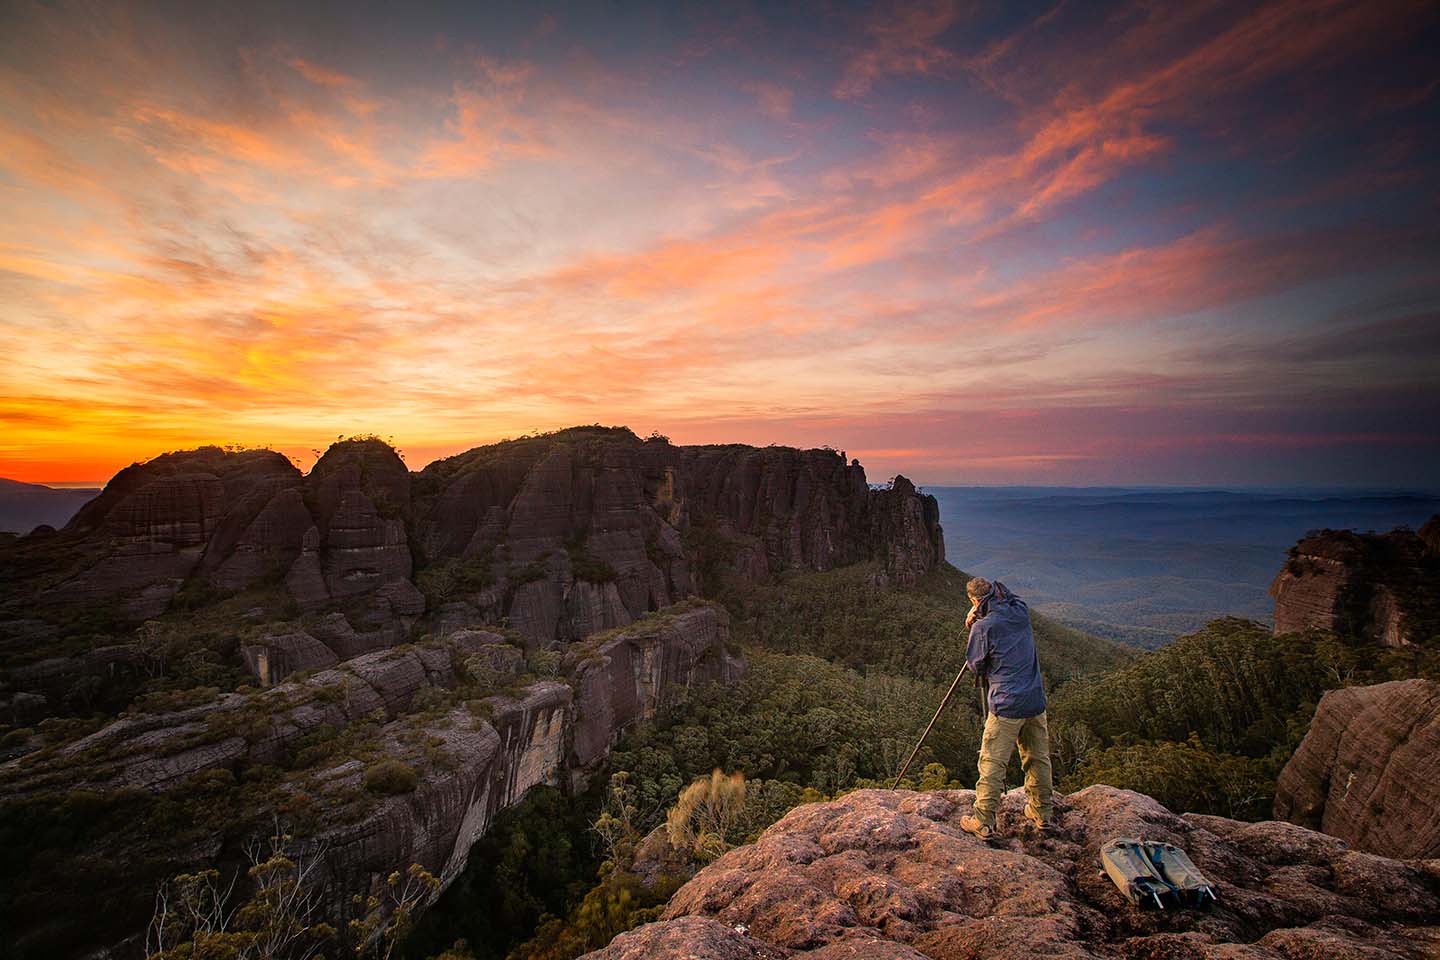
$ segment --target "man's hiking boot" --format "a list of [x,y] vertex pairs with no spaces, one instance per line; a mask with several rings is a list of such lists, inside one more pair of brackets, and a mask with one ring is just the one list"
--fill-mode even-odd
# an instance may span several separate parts
[[994,832],[992,828],[984,824],[976,817],[968,815],[961,818],[960,823],[962,830],[986,841],[994,839]]
[[1048,833],[1050,830],[1050,824],[1039,815],[1028,802],[1024,809],[1024,815],[1032,824],[1039,833]]

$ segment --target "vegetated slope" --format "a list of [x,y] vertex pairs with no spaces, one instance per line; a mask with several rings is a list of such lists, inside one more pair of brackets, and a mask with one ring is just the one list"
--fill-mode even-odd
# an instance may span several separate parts
[[[750,672],[738,686],[697,691],[624,740],[613,758],[637,834],[657,825],[681,788],[716,767],[751,777],[742,811],[723,838],[731,844],[754,838],[758,829],[798,803],[840,794],[863,785],[886,786],[960,664],[966,575],[945,563],[904,590],[879,590],[874,565],[861,564],[821,573],[796,572],[763,584],[721,586],[737,636],[745,643]],[[1212,814],[1254,821],[1268,817],[1277,775],[1299,741],[1324,690],[1342,685],[1431,672],[1436,666],[1426,646],[1386,650],[1365,637],[1316,631],[1276,636],[1267,624],[1225,617],[1157,652],[1138,653],[1034,616],[1050,697],[1051,742],[1057,777],[1067,792],[1098,782],[1140,790],[1201,824]],[[599,947],[621,930],[653,918],[672,888],[656,881],[652,847],[664,843],[663,830],[646,838],[643,853],[616,857],[582,901],[513,954],[517,958],[552,960]],[[907,782],[930,789],[971,784],[981,720],[968,687],[940,720]],[[615,957],[727,948],[726,944],[680,939],[666,946],[639,933],[617,943]],[[1288,827],[1262,823],[1251,834],[1235,823],[1221,836],[1286,839]],[[1277,944],[1325,935],[1305,931],[1276,933]],[[993,868],[982,851],[972,865],[979,874]],[[1018,826],[1018,800],[1011,798],[1009,827]],[[1328,891],[1299,891],[1319,904]],[[1019,771],[1012,765],[1008,782],[1019,784]],[[1068,833],[1056,849],[1072,847]]]
[[1275,635],[1268,625],[1226,617],[1164,648],[1146,654],[1128,667],[1105,676],[1081,680],[1060,691],[1052,707],[1052,745],[1065,790],[1099,782],[1141,790],[1173,808],[1252,819],[1269,816],[1278,775],[1305,734],[1320,698],[1326,690],[1403,678],[1440,676],[1440,657],[1430,645],[1387,650],[1362,637],[1318,631]]
[[39,526],[44,525],[57,528],[65,525],[79,508],[100,491],[94,488],[58,488],[0,478],[0,532],[27,533]]
[[[827,794],[892,777],[928,721],[965,658],[966,574],[944,563],[907,589],[879,587],[875,565],[859,564],[824,573],[795,573],[770,584],[728,587],[721,593],[731,613],[733,635],[746,652],[749,672],[732,688],[698,691],[668,711],[615,756],[616,767],[636,774],[636,783],[656,785],[652,805],[716,766],[766,780],[782,780]],[[1057,693],[1077,679],[1132,662],[1137,654],[1123,645],[1090,637],[1035,615],[1035,631],[1048,689]],[[973,683],[964,683],[911,769],[917,783],[927,763],[938,762],[960,779],[972,777],[982,721]]]
[[[913,588],[893,590],[880,587],[874,565],[860,564],[825,573],[797,573],[773,583],[748,587],[737,595],[721,593],[733,613],[737,638],[778,651],[819,656],[856,669],[934,680],[953,678],[963,662],[968,635],[964,622],[970,606],[964,587],[970,575],[945,562],[919,579]],[[1137,655],[1131,647],[1089,635],[1033,611],[1031,618],[1047,688],[1052,690],[1073,677],[1102,673],[1130,663]]]

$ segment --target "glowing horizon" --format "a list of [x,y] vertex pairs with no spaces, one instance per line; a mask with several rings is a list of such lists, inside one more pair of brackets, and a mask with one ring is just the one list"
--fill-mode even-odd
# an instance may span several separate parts
[[790,11],[588,7],[352,13],[352,8],[12,4],[0,19],[0,333],[11,348],[0,390],[0,476],[27,481],[102,481],[130,462],[209,443],[270,446],[307,464],[339,434],[393,436],[414,470],[438,457],[510,436],[599,421],[688,443],[737,442],[844,448],[876,480],[900,471],[920,483],[1421,484],[1440,473],[1440,178],[1424,158],[1440,154],[1432,48],[1440,38],[1434,5],[1278,2],[1165,9],[1056,3],[974,10],[947,3]]

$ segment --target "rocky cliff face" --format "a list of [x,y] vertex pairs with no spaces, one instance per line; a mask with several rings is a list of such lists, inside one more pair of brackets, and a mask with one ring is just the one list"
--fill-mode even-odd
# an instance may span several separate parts
[[625,429],[579,428],[557,434],[482,447],[429,466],[416,477],[416,540],[441,592],[446,617],[507,622],[537,645],[579,639],[594,630],[624,625],[645,612],[704,589],[706,578],[729,574],[758,579],[787,568],[823,569],[880,557],[896,582],[909,582],[944,559],[937,504],[900,477],[889,490],[871,490],[858,463],[847,464],[834,451],[732,446],[678,447],[661,440],[642,441]]
[[290,528],[304,512],[299,493],[302,475],[283,456],[269,451],[228,452],[215,447],[170,454],[121,470],[99,496],[81,509],[60,534],[80,561],[91,560],[78,572],[40,591],[40,603],[114,601],[133,619],[152,617],[164,611],[185,581],[198,572],[216,584],[239,588],[284,568],[298,543]]
[[[801,957],[831,960],[955,960],[1098,957],[1293,960],[1297,958],[1434,958],[1440,948],[1440,861],[1394,860],[1349,850],[1345,842],[1286,823],[1246,823],[1207,816],[1173,814],[1146,796],[1098,785],[1067,797],[1052,835],[1025,834],[1020,792],[1005,797],[999,823],[1010,837],[991,847],[960,831],[957,820],[972,809],[973,791],[858,791],[833,802],[799,806],[750,845],[731,851],[696,875],[672,899],[662,920],[622,935],[588,960],[697,957],[754,960]],[[1131,907],[1100,869],[1097,850],[1115,836],[1139,836],[1181,845],[1218,890],[1219,904],[1209,910],[1159,912]]]
[[[538,783],[575,784],[605,756],[621,731],[688,685],[734,680],[743,665],[726,650],[724,614],[691,598],[730,577],[762,579],[789,569],[827,569],[862,560],[879,561],[889,583],[910,583],[944,560],[937,504],[902,477],[885,489],[871,489],[862,468],[833,451],[735,446],[682,447],[596,426],[478,448],[411,474],[392,448],[372,438],[337,442],[305,476],[278,453],[208,448],[163,456],[124,470],[61,531],[0,546],[0,715],[15,727],[1,749],[0,799],[26,811],[65,808],[72,793],[114,820],[87,855],[174,871],[198,863],[237,864],[237,844],[274,810],[296,821],[309,851],[324,854],[328,902],[342,904],[393,870],[416,860],[449,882],[495,813]],[[373,789],[366,772],[384,757],[414,770],[415,789]],[[141,691],[156,698],[85,737],[77,717],[113,715]],[[548,672],[559,659],[561,675],[522,685],[524,663]],[[239,685],[244,669],[258,681],[259,692]]]
[[[312,819],[311,829],[297,830],[296,854],[319,858],[324,900],[340,911],[357,894],[367,894],[391,872],[418,861],[447,884],[465,869],[470,849],[501,809],[515,803],[537,784],[567,784],[582,779],[601,761],[620,732],[693,684],[734,681],[744,667],[727,649],[728,621],[722,609],[696,602],[638,622],[576,650],[562,678],[529,683],[517,692],[479,696],[475,674],[514,685],[524,653],[491,631],[458,631],[441,640],[357,656],[303,679],[169,713],[127,716],[72,744],[0,765],[1,800],[16,800],[59,789],[109,797],[142,790],[165,803],[184,803],[200,784],[260,783],[241,809],[217,796],[209,813],[185,825],[184,849],[168,851],[172,873],[191,861],[212,862],[241,842],[246,819],[280,810],[286,818]],[[380,760],[402,763],[417,774],[414,789],[375,792],[366,782],[367,771]]]
[[1402,529],[1382,535],[1327,530],[1307,535],[1292,548],[1291,556],[1271,585],[1270,592],[1275,599],[1275,630],[1277,634],[1316,628],[1373,640],[1386,646],[1401,647],[1427,640],[1440,625],[1440,519],[1434,517],[1417,533]]
[[125,469],[43,549],[53,572],[37,576],[38,563],[21,556],[12,567],[31,589],[18,599],[31,607],[98,603],[135,621],[159,616],[188,582],[232,592],[277,582],[304,611],[342,612],[357,633],[384,632],[391,644],[409,635],[418,617],[428,612],[431,632],[489,625],[512,626],[536,646],[566,643],[625,623],[704,589],[706,579],[727,575],[761,578],[787,568],[825,569],[862,560],[881,558],[892,581],[908,584],[944,558],[937,504],[900,476],[889,489],[871,490],[861,466],[832,451],[732,446],[679,447],[658,439],[643,442],[627,429],[578,428],[474,449],[411,474],[392,449],[376,439],[337,442],[305,477],[281,456],[267,451],[228,452],[214,447],[163,456]]
[[1279,777],[1275,803],[1277,817],[1345,839],[1360,849],[1402,857],[1440,857],[1440,682],[1414,679],[1331,691],[1322,698],[1307,735]]

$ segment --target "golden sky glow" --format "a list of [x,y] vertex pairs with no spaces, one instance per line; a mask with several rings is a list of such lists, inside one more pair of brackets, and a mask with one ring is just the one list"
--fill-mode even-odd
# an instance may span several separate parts
[[342,433],[393,436],[414,469],[441,454],[528,431],[596,421],[664,432],[679,442],[829,443],[863,459],[876,479],[900,469],[927,482],[1419,482],[1434,472],[1440,415],[1435,149],[1434,9],[1428,5],[1279,2],[1259,5],[971,10],[942,3],[771,17],[761,6],[712,15],[560,8],[491,15],[471,9],[415,15],[105,4],[8,4],[0,18],[0,326],[8,356],[0,386],[0,476],[43,481],[103,479],[130,461],[205,442],[267,444],[303,460]]

